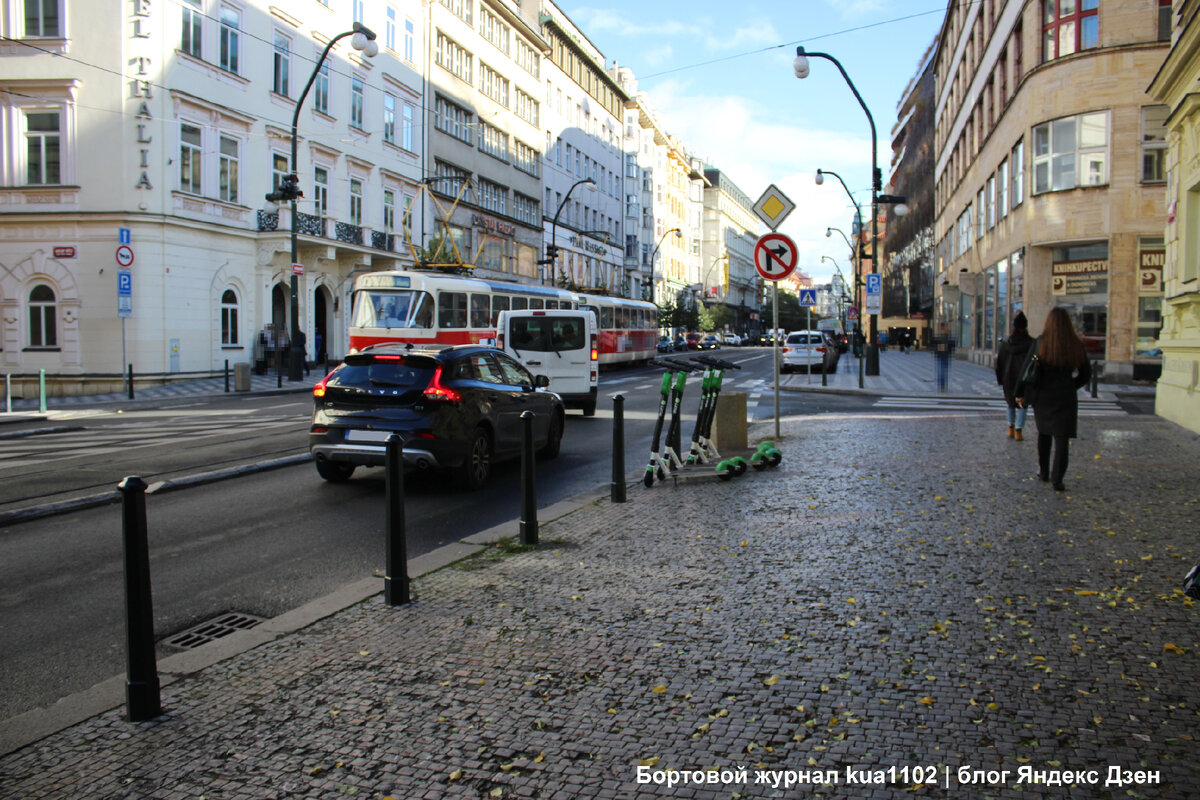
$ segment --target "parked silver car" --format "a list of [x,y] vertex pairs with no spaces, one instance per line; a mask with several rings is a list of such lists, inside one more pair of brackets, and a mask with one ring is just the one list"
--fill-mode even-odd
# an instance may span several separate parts
[[788,333],[781,349],[781,372],[788,373],[795,371],[812,372],[835,371],[838,358],[837,348],[825,332],[813,330],[802,330]]

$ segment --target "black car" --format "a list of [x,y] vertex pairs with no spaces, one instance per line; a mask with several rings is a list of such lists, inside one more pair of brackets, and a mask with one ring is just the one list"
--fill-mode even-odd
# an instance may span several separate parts
[[474,489],[486,484],[493,463],[520,455],[523,432],[522,412],[533,411],[534,446],[544,458],[557,457],[564,428],[564,404],[556,394],[542,390],[550,383],[544,375],[535,376],[513,358],[494,348],[477,345],[419,347],[392,343],[372,346],[348,358],[314,387],[314,410],[308,442],[318,473],[328,481],[346,481],[358,466],[385,466],[386,438],[394,432],[402,436],[404,466],[422,470],[443,469],[451,471],[462,486]]

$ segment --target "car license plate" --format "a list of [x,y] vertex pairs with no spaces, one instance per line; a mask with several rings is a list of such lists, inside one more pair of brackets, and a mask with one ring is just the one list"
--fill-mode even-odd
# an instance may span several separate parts
[[362,430],[352,429],[346,432],[346,441],[357,442],[385,443],[392,432],[388,431]]

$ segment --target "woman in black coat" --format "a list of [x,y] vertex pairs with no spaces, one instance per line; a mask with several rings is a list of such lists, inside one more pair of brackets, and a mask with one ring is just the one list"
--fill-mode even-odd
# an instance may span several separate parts
[[[1036,341],[1026,362],[1036,357],[1040,363],[1036,385],[1026,385],[1024,369],[1015,389],[1016,400],[1019,405],[1033,405],[1038,429],[1038,450],[1039,476],[1042,481],[1052,481],[1055,491],[1064,491],[1063,479],[1068,465],[1068,441],[1077,435],[1078,409],[1077,391],[1091,380],[1091,369],[1082,341],[1076,333],[1065,309],[1058,307],[1051,310],[1041,336]],[[1054,453],[1053,466],[1050,459],[1052,442]]]
[[1026,419],[1027,409],[1017,404],[1015,391],[1021,372],[1034,341],[1028,332],[1026,315],[1019,311],[1013,321],[1012,335],[1001,343],[995,363],[995,371],[997,383],[1002,386],[1007,406],[1008,437],[1020,441],[1024,440],[1022,430]]

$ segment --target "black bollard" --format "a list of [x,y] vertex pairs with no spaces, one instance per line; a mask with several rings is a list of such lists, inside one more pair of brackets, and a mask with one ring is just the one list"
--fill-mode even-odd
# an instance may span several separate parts
[[617,503],[626,502],[624,428],[623,412],[624,398],[622,394],[613,395],[614,408],[613,425],[613,447],[610,495],[612,502]]
[[1092,362],[1091,379],[1091,385],[1090,390],[1092,398],[1098,398],[1098,384],[1099,362]]
[[523,424],[521,460],[522,472],[521,486],[522,490],[520,525],[520,544],[525,545],[538,545],[538,526],[536,497],[535,464],[533,434],[534,413],[528,410],[521,413],[520,418]]
[[224,390],[225,394],[230,392],[229,370],[229,363],[227,359],[224,362]]
[[827,387],[827,369],[829,362],[827,354],[823,362],[823,366],[821,378],[823,387]]
[[128,364],[128,399],[133,400],[135,397],[133,364]]
[[410,601],[410,582],[407,571],[407,554],[404,497],[405,497],[402,454],[403,446],[401,437],[393,432],[386,440],[386,511],[385,602],[392,606],[405,604]]
[[128,476],[117,486],[123,496],[123,531],[127,658],[127,674],[126,691],[128,720],[134,722],[149,720],[161,714],[160,687],[156,667],[145,496],[147,485],[139,476]]

